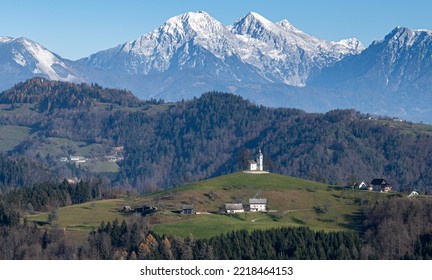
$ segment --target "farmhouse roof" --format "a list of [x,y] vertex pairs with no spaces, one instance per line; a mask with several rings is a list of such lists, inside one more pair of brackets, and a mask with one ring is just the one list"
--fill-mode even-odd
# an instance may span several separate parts
[[376,178],[371,181],[371,185],[375,185],[373,186],[379,185],[384,186],[388,185],[387,181],[384,179],[378,179]]
[[182,210],[193,210],[193,205],[185,204],[181,206]]
[[257,198],[252,198],[250,199],[249,200],[249,204],[267,204],[267,199],[265,198],[261,198],[255,199]]
[[225,209],[228,210],[239,210],[243,209],[243,204],[241,203],[226,203],[225,205]]

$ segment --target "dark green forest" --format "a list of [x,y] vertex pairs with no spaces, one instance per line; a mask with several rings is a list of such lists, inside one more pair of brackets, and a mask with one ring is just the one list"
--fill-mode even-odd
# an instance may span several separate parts
[[[143,192],[180,185],[241,170],[247,160],[253,158],[258,146],[262,148],[267,169],[282,174],[341,185],[364,180],[368,182],[375,177],[384,178],[397,190],[415,190],[425,193],[431,188],[432,174],[432,139],[429,130],[423,130],[412,124],[409,130],[403,130],[391,123],[374,119],[353,110],[336,110],[321,115],[288,108],[269,108],[256,105],[236,95],[215,92],[203,94],[200,98],[171,104],[167,104],[160,100],[140,101],[127,91],[105,89],[95,85],[63,83],[36,78],[28,81],[0,94],[0,102],[10,107],[7,114],[0,115],[0,124],[31,127],[32,136],[25,139],[6,155],[14,157],[24,154],[34,161],[34,152],[51,137],[55,137],[98,144],[104,147],[125,146],[124,161],[120,162],[120,171],[115,174],[102,174],[109,180],[119,185],[131,186]],[[71,169],[64,173],[65,167],[58,163],[58,159],[47,156],[39,159],[57,174],[67,174],[81,178],[94,176],[83,170]],[[25,114],[16,109],[28,103],[35,105],[31,114]]]

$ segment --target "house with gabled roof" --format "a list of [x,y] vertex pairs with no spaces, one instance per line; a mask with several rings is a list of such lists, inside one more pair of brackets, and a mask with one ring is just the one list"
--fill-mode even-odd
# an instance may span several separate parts
[[380,178],[376,178],[372,180],[370,184],[372,188],[373,191],[387,192],[391,191],[392,188],[385,179]]
[[226,203],[225,206],[225,210],[227,214],[241,213],[245,212],[244,208],[242,203]]
[[181,207],[181,213],[184,214],[193,214],[193,205],[185,204],[184,203]]
[[266,210],[267,199],[265,198],[253,198],[249,199],[249,204],[250,212],[265,212]]

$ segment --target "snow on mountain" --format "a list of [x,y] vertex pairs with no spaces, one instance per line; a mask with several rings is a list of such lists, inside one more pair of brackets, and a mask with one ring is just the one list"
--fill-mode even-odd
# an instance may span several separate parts
[[257,13],[251,12],[234,24],[232,31],[245,37],[247,53],[242,55],[242,59],[246,62],[262,70],[265,75],[275,82],[282,82],[289,85],[298,86],[304,86],[306,81],[310,74],[339,60],[348,55],[357,54],[361,52],[364,48],[362,44],[355,39],[344,40],[340,42],[328,42],[307,34],[296,28],[286,20],[274,23],[266,19]]
[[[231,26],[225,26],[205,12],[189,12],[170,19],[157,29],[133,41],[123,44],[111,49],[94,54],[80,62],[95,68],[137,75],[149,75],[175,69],[179,70],[192,69],[198,60],[205,64],[207,59],[215,64],[207,64],[206,71],[217,76],[218,72],[226,73],[230,72],[234,80],[240,81],[241,72],[253,72],[266,82],[282,83],[297,86],[303,86],[310,73],[337,61],[348,55],[359,53],[363,48],[361,44],[354,39],[347,40],[340,42],[327,42],[304,33],[294,27],[285,20],[276,24],[255,13],[251,12]],[[207,56],[197,60],[197,53]],[[234,60],[236,69],[228,63]],[[220,61],[215,62],[214,57]],[[248,68],[244,71],[240,68]]]
[[157,29],[134,40],[100,52],[74,62],[62,59],[42,46],[25,38],[0,37],[0,89],[4,89],[18,82],[36,76],[65,81],[86,81],[99,83],[104,86],[129,89],[140,98],[162,98],[169,101],[191,98],[207,91],[220,91],[237,93],[260,104],[271,106],[288,106],[313,111],[322,111],[339,108],[355,108],[363,112],[385,114],[413,120],[431,121],[432,105],[432,31],[397,27],[382,40],[373,42],[367,49],[356,39],[350,38],[336,42],[323,40],[299,30],[287,20],[273,22],[254,12],[249,13],[231,25],[225,26],[205,12],[189,12],[169,19]]
[[220,59],[231,55],[231,42],[234,35],[230,33],[228,29],[219,22],[204,12],[191,13],[191,12],[174,17],[170,19],[157,29],[141,37],[134,41],[128,42],[111,49],[97,53],[82,61],[87,64],[100,69],[113,69],[122,71],[126,71],[131,74],[142,74],[147,75],[153,72],[164,72],[171,66],[173,57],[179,52],[183,52],[178,63],[181,67],[192,54],[190,47],[197,45],[207,50]]
[[42,76],[53,80],[70,81],[81,81],[82,79],[76,74],[72,66],[70,66],[68,62],[57,55],[51,52],[41,45],[26,38],[20,38],[0,37],[0,74],[1,88],[4,89],[20,81],[36,76]]
[[[375,41],[359,55],[344,58],[330,67],[323,69],[320,74],[307,82],[311,86],[329,89],[337,95],[331,98],[333,101],[340,100],[334,104],[340,107],[352,106],[361,110],[415,120],[432,122],[432,97],[430,89],[432,88],[432,30],[415,30],[403,27],[395,27],[383,40]],[[345,104],[337,103],[344,99]]]
[[376,90],[390,92],[399,90],[406,87],[408,88],[414,84],[418,84],[416,87],[423,85],[432,86],[432,31],[428,30],[415,30],[403,27],[395,27],[383,40],[375,41],[365,50],[361,54],[343,59],[332,66],[322,70],[321,74],[310,82],[315,85],[323,85],[330,86],[355,83],[365,89],[365,87]]

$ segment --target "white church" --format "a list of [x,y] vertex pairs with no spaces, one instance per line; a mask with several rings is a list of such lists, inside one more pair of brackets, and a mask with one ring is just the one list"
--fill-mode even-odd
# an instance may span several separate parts
[[249,171],[264,171],[263,156],[263,155],[260,148],[258,150],[258,154],[256,158],[256,160],[249,160]]

